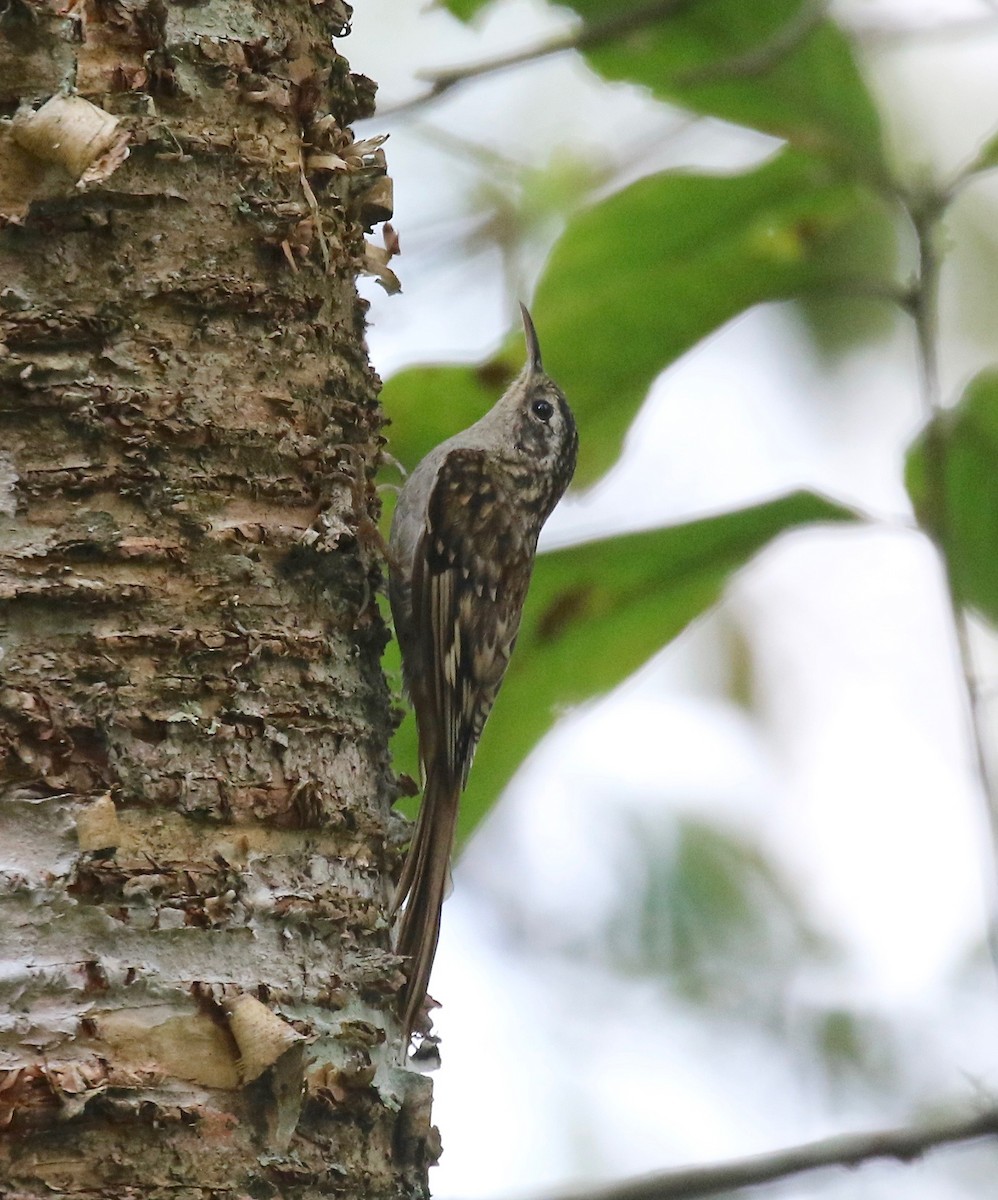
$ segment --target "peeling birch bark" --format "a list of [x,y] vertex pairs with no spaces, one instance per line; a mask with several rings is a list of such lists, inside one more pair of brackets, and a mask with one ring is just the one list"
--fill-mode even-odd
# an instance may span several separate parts
[[389,217],[391,192],[379,147],[354,141],[348,123],[373,108],[373,84],[351,72],[334,45],[346,18],[342,2],[31,3],[0,6],[0,111],[21,115],[0,121],[0,200],[17,186],[37,190],[0,233],[0,1191],[32,1196],[390,1197],[422,1196],[434,1145],[427,1080],[402,1068],[393,999],[401,978],[389,944],[386,905],[396,861],[390,811],[396,788],[387,753],[392,709],[378,661],[387,636],[374,599],[382,571],[372,537],[382,419],[363,343],[364,309],[353,287],[372,222]]
[[[128,137],[119,131],[119,119],[82,97],[55,94],[37,110],[21,109],[11,121],[11,134],[15,143],[36,158],[59,165],[77,182],[118,145],[122,146],[117,166],[126,156],[123,142]],[[94,181],[107,177],[113,172],[109,169],[93,177]]]

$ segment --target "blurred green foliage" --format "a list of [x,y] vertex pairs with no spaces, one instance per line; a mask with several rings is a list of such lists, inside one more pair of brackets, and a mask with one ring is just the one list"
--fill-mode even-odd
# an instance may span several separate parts
[[691,347],[733,317],[760,302],[831,290],[848,282],[839,261],[823,252],[827,240],[844,241],[880,203],[854,184],[840,179],[826,161],[786,150],[756,170],[721,178],[672,172],[644,179],[579,215],[556,246],[540,284],[532,313],[542,334],[546,366],[569,395],[583,429],[577,483],[591,483],[617,460],[627,429],[657,374]]
[[[879,174],[882,150],[879,116],[858,72],[848,40],[812,0],[702,0],[680,6],[674,16],[586,51],[587,60],[606,78],[644,84],[659,98],[774,135],[798,147],[821,154],[859,172]],[[608,5],[599,0],[573,0],[571,6],[588,21],[601,21],[620,8],[641,10],[641,1],[624,6]]]
[[[637,905],[627,896],[609,922],[607,954],[626,970],[668,977],[680,993],[695,1003],[730,1012],[750,1006],[760,1018],[771,1021],[780,990],[773,987],[773,975],[790,972],[803,955],[831,953],[820,933],[808,924],[803,903],[779,874],[768,855],[744,838],[705,822],[687,818],[666,826],[641,820],[634,832],[634,886],[640,897]],[[761,979],[765,979],[765,993],[757,992]],[[749,961],[756,970],[744,970]]]
[[998,371],[991,370],[978,375],[967,387],[958,404],[935,418],[915,441],[906,460],[906,485],[922,525],[931,531],[944,551],[954,590],[959,600],[998,626]]
[[[836,158],[862,172],[880,175],[882,150],[879,115],[858,71],[849,41],[814,0],[702,0],[659,4],[663,16],[655,22],[641,19],[650,7],[646,0],[567,0],[565,6],[571,8],[592,32],[621,29],[619,36],[601,36],[582,50],[590,64],[608,80],[621,80],[646,86],[660,99],[769,133],[799,147]],[[466,21],[487,6],[488,0],[446,0],[448,9]],[[637,16],[633,29],[628,29],[628,18]]]

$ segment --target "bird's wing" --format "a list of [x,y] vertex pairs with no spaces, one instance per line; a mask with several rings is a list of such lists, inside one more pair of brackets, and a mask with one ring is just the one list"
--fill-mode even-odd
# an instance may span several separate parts
[[534,548],[528,541],[517,509],[484,452],[476,449],[454,449],[443,459],[430,495],[422,544],[415,557],[412,600],[420,638],[426,639],[421,661],[426,664],[429,678],[420,681],[436,725],[435,745],[420,745],[425,769],[445,767],[453,781],[465,785],[475,749],[513,651],[528,583]]

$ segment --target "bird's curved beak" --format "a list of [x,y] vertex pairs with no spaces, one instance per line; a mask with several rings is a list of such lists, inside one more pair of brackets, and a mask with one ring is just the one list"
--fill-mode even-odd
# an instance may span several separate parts
[[520,306],[528,357],[528,363],[531,373],[541,373],[543,369],[539,341],[531,316],[525,305],[521,301]]

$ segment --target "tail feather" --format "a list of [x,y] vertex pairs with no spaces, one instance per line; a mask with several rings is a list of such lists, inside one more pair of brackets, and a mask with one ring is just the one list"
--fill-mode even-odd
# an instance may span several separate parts
[[390,908],[390,914],[393,918],[402,906],[412,890],[417,871],[417,859],[421,854],[425,858],[426,839],[422,831],[427,818],[427,805],[425,799],[421,804],[399,879],[394,893]]
[[401,996],[401,1014],[406,1038],[410,1035],[425,998],[440,931],[441,911],[448,880],[450,855],[454,837],[461,783],[447,780],[442,772],[431,770],[428,774],[421,810],[393,903],[393,910],[406,902],[400,919],[396,945],[398,954],[407,960],[406,983]]

